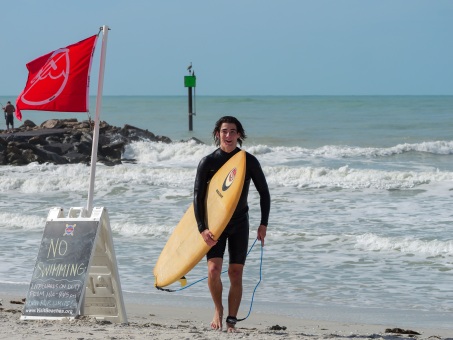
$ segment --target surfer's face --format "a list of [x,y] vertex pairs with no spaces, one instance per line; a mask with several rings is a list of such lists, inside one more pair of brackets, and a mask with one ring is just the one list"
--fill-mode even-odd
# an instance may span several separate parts
[[220,141],[220,148],[224,151],[229,153],[236,149],[237,145],[238,138],[240,138],[240,134],[237,131],[237,129],[236,124],[232,123],[222,123],[222,124],[220,128],[220,132],[218,133],[218,137]]

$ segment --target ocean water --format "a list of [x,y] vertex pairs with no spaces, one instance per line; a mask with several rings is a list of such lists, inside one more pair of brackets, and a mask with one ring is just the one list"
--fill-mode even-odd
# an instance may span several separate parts
[[[126,298],[132,301],[148,300],[156,303],[199,304],[212,309],[205,280],[177,293],[159,292],[153,286],[152,269],[167,239],[191,202],[196,168],[200,159],[214,150],[211,134],[215,122],[221,115],[234,115],[241,120],[248,136],[243,148],[257,157],[261,163],[270,187],[272,203],[268,233],[263,251],[262,279],[254,297],[252,313],[271,311],[285,315],[384,324],[451,327],[453,316],[453,219],[452,215],[453,181],[453,96],[419,96],[197,97],[192,132],[188,131],[187,97],[107,97],[103,99],[102,119],[115,126],[134,125],[171,138],[175,143],[165,144],[140,141],[128,146],[123,157],[136,160],[115,167],[97,166],[94,205],[108,208],[122,287]],[[89,167],[82,165],[31,164],[23,167],[0,166],[0,287],[26,295],[47,215],[51,207],[60,206],[67,212],[70,207],[86,206],[89,181]],[[245,316],[249,310],[253,291],[260,277],[260,247],[258,243],[249,254],[244,275],[244,294],[239,317]],[[257,195],[252,185],[249,197],[251,230],[250,245],[254,242],[260,214]],[[23,117],[39,124],[46,119],[75,117],[85,121],[87,114],[67,114],[25,111]],[[190,284],[206,276],[206,265],[204,259],[187,276]],[[204,145],[186,141],[192,137],[205,141]],[[0,97],[2,103],[15,98]],[[228,280],[225,276],[224,289],[228,290]]]

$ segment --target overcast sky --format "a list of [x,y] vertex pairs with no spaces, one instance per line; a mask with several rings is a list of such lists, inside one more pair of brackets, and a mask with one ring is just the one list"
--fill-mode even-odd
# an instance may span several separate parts
[[[187,95],[183,80],[188,65],[191,61],[197,77],[197,95],[453,95],[453,0],[382,0],[378,1],[356,0],[230,0],[226,1],[206,0],[128,0],[81,0],[73,1],[51,0],[4,0],[2,4],[0,95],[17,96],[25,85],[27,77],[26,63],[58,48],[67,46],[97,33],[100,26],[107,25],[111,28],[109,32],[103,95]],[[90,92],[96,94],[101,43],[99,39],[91,75],[93,80]]]

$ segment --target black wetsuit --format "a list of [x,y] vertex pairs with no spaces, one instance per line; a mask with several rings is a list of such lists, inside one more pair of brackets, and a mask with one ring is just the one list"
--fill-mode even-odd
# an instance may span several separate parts
[[[256,157],[246,152],[246,170],[244,186],[236,209],[229,223],[220,237],[216,245],[211,248],[207,255],[208,259],[216,257],[223,257],[226,245],[226,240],[228,240],[230,263],[235,263],[244,264],[248,246],[249,231],[248,212],[249,209],[247,200],[249,189],[251,179],[260,195],[261,219],[260,224],[267,226],[270,209],[270,196],[268,186],[264,174]],[[206,211],[205,200],[208,184],[211,179],[218,170],[233,156],[241,150],[237,148],[230,153],[224,152],[220,148],[215,151],[201,160],[198,166],[194,189],[194,211],[200,233],[209,227],[205,222]]]

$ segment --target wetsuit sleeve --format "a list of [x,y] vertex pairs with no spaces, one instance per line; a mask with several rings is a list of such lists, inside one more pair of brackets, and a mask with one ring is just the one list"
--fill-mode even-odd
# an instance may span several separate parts
[[204,205],[208,184],[208,174],[207,159],[205,156],[200,162],[198,166],[194,186],[194,197],[193,201],[195,218],[196,218],[198,228],[201,234],[207,228],[205,221],[206,212],[205,203]]
[[266,179],[260,164],[258,160],[254,157],[251,157],[248,161],[252,163],[250,167],[250,171],[252,180],[260,196],[261,220],[260,224],[267,226],[270,212],[271,201],[270,194]]

